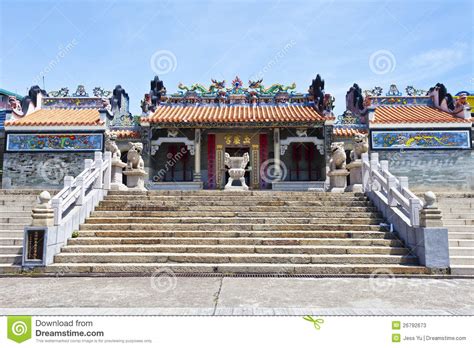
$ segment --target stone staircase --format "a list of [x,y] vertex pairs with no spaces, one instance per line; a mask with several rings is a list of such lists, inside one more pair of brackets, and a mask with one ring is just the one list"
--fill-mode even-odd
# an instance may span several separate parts
[[80,228],[78,237],[70,239],[68,243],[55,258],[55,263],[45,268],[44,272],[97,273],[153,273],[163,270],[181,273],[330,274],[370,274],[374,272],[388,272],[408,274],[426,274],[429,270],[418,265],[418,261],[384,225],[381,216],[363,194],[353,193],[285,192],[260,191],[240,192],[208,191],[150,191],[145,193],[131,192],[111,192]]
[[21,271],[21,263],[24,227],[31,223],[31,210],[36,201],[38,195],[40,191],[32,190],[0,190],[0,274],[9,273],[17,273]]
[[438,193],[439,206],[443,214],[443,220],[444,226],[448,228],[448,234],[450,249],[449,248],[450,255],[451,273],[457,275],[474,275],[474,193]]

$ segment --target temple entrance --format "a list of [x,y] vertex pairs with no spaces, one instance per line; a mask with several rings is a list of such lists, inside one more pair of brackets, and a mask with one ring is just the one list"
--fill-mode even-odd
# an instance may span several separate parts
[[224,156],[226,152],[231,156],[240,157],[245,153],[248,152],[250,160],[246,167],[245,180],[250,189],[258,189],[262,188],[260,181],[260,163],[268,157],[267,150],[267,135],[264,133],[253,133],[245,132],[226,132],[210,134],[208,138],[208,173],[215,173],[208,182],[208,187],[211,188],[223,189],[229,177],[227,170],[224,163]]
[[[245,153],[249,153],[250,157],[252,155],[249,147],[225,147],[225,152],[229,154],[232,157],[242,157]],[[250,160],[245,169],[246,169],[245,176],[245,181],[247,185],[251,186],[250,179],[250,172],[249,168],[251,167],[251,163],[252,161]],[[227,183],[229,176],[227,169],[225,172],[225,181],[223,182]],[[234,186],[241,186],[241,183],[238,181],[234,181]]]

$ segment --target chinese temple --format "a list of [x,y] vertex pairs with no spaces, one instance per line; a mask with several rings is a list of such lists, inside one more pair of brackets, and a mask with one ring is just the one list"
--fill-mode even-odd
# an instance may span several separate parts
[[[125,162],[130,143],[141,143],[147,189],[223,189],[229,178],[225,155],[236,157],[247,155],[244,179],[250,189],[299,190],[328,190],[328,174],[332,143],[342,143],[349,163],[355,136],[367,141],[370,151],[377,151],[382,159],[389,159],[391,169],[398,175],[408,176],[412,185],[421,187],[440,184],[458,189],[471,180],[474,163],[472,148],[472,124],[469,92],[461,92],[452,97],[442,83],[426,91],[407,86],[405,95],[393,84],[385,94],[380,86],[364,91],[355,83],[346,94],[346,111],[336,117],[333,113],[335,98],[325,91],[325,82],[318,74],[305,93],[297,92],[295,84],[265,86],[262,80],[244,82],[237,76],[231,82],[212,80],[208,87],[197,83],[189,85],[179,84],[175,93],[169,93],[163,81],[155,77],[141,103],[142,114],[134,117],[129,110],[129,98],[124,88],[117,86],[112,91],[96,87],[90,95],[82,84],[71,94],[68,88],[47,92],[35,85],[24,98],[13,93],[5,94],[5,153],[3,163],[3,187],[59,187],[65,175],[77,176],[83,165],[83,160],[93,157],[93,152],[105,150],[108,141],[116,144]],[[446,164],[454,164],[461,169],[453,173]]]
[[250,160],[246,168],[246,181],[251,189],[262,189],[275,188],[283,190],[317,188],[323,189],[326,178],[326,167],[332,132],[334,98],[324,92],[324,80],[318,75],[312,82],[307,94],[295,92],[295,84],[287,86],[276,84],[265,88],[262,81],[249,81],[247,87],[237,76],[227,87],[226,82],[213,80],[209,88],[199,84],[188,86],[179,84],[179,92],[168,95],[162,81],[156,77],[151,83],[151,89],[142,102],[143,115],[140,120],[142,131],[146,136],[145,151],[149,151],[147,166],[150,172],[150,185],[154,188],[166,188],[181,189],[190,188],[221,189],[227,181],[224,160],[225,152],[232,156],[241,156],[248,152]]

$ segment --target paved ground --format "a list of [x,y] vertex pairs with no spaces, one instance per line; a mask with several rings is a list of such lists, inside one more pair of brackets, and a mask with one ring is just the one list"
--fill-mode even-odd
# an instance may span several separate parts
[[39,315],[82,314],[92,315],[110,314],[239,315],[292,315],[307,314],[330,315],[453,315],[474,315],[474,279],[414,279],[398,278],[394,279],[346,278],[220,278],[152,277],[99,278],[77,277],[51,278],[32,278],[12,277],[0,279],[0,315],[25,313]]

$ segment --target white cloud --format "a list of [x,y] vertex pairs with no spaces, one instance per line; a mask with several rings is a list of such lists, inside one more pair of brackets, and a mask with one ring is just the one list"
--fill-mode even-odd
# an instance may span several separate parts
[[430,70],[440,68],[448,68],[450,69],[463,63],[466,56],[466,50],[468,49],[468,45],[464,43],[455,43],[452,48],[433,49],[411,57],[409,64],[411,68],[420,69],[425,69]]

